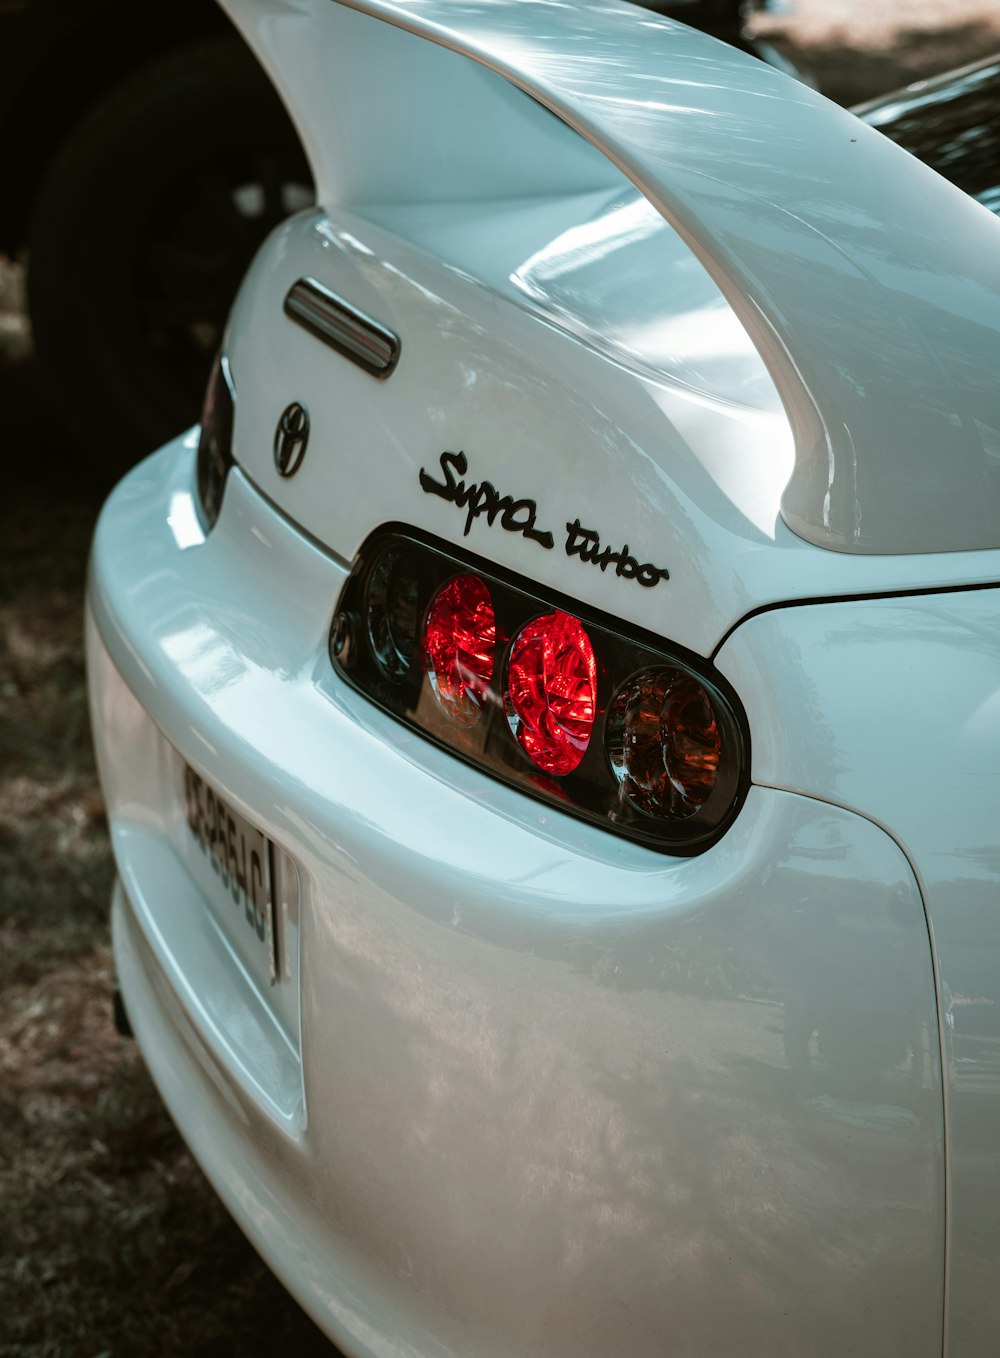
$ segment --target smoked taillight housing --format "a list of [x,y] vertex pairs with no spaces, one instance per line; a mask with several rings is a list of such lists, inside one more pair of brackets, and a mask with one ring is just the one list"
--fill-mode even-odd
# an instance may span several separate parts
[[697,853],[718,839],[736,815],[748,785],[749,741],[741,704],[725,680],[704,660],[542,590],[470,555],[411,531],[385,529],[366,541],[344,589],[331,628],[330,652],[336,671],[390,714],[471,763],[536,798],[648,846],[672,853]]
[[371,656],[382,675],[391,682],[403,679],[415,669],[419,653],[418,629],[421,605],[420,585],[409,553],[403,545],[390,544],[375,560],[367,585],[363,610],[366,638]]
[[197,504],[205,532],[210,531],[218,517],[229,472],[233,464],[232,442],[235,399],[235,390],[227,358],[221,352],[215,359],[206,389],[202,409],[196,465]]

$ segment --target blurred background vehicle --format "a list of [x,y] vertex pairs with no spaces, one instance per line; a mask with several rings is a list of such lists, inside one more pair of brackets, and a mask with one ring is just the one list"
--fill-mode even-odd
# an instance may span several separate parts
[[233,294],[258,245],[278,221],[313,198],[309,170],[288,116],[262,71],[219,9],[204,0],[179,0],[152,16],[121,0],[24,0],[0,7],[0,123],[8,187],[0,202],[0,251],[29,259],[28,306],[42,380],[70,435],[103,467],[116,472],[196,418],[207,374]]
[[1000,213],[1000,56],[994,56],[931,79],[916,81],[906,87],[856,106],[854,112],[996,213]]
[[[151,18],[123,0],[0,0],[0,118],[9,190],[0,201],[0,252],[29,260],[27,301],[42,383],[70,435],[100,469],[114,475],[197,418],[207,375],[236,289],[258,246],[282,218],[313,200],[310,172],[292,123],[269,82],[220,9],[206,0],[178,0]],[[746,14],[769,7],[769,0],[645,0],[646,7],[671,15],[788,69],[775,46],[747,34]]]
[[[27,302],[43,394],[72,440],[106,476],[113,476],[197,418],[204,386],[236,288],[258,247],[280,219],[313,200],[310,171],[293,125],[266,77],[218,7],[203,0],[176,0],[153,24],[125,0],[0,0],[0,122],[8,190],[0,199],[0,253],[29,261]],[[862,106],[861,116],[995,208],[1000,131],[994,117],[1000,85],[1000,61],[991,60]],[[790,6],[771,0],[642,0],[646,7],[675,17],[799,75],[771,38],[767,19]]]

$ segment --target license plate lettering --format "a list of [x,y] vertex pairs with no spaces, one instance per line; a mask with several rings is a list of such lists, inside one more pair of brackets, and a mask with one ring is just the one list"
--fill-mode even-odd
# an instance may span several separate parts
[[248,902],[252,902],[253,913],[252,918],[248,913],[248,918],[253,924],[259,938],[263,941],[266,932],[267,920],[263,904],[265,900],[263,868],[260,855],[256,849],[251,849],[250,856],[250,868],[249,889],[246,894]]
[[240,907],[245,921],[260,942],[273,952],[272,901],[268,843],[264,836],[230,808],[198,774],[185,764],[184,783],[186,823],[195,841],[235,906]]

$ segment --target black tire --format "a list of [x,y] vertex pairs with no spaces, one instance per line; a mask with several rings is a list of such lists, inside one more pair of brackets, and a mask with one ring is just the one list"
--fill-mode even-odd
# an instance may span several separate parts
[[189,44],[152,60],[106,93],[63,144],[47,170],[33,208],[28,237],[28,303],[44,384],[68,429],[103,472],[118,473],[198,418],[202,393],[236,288],[261,241],[290,210],[311,201],[312,184],[304,153],[281,102],[252,55],[238,38],[226,36]]

